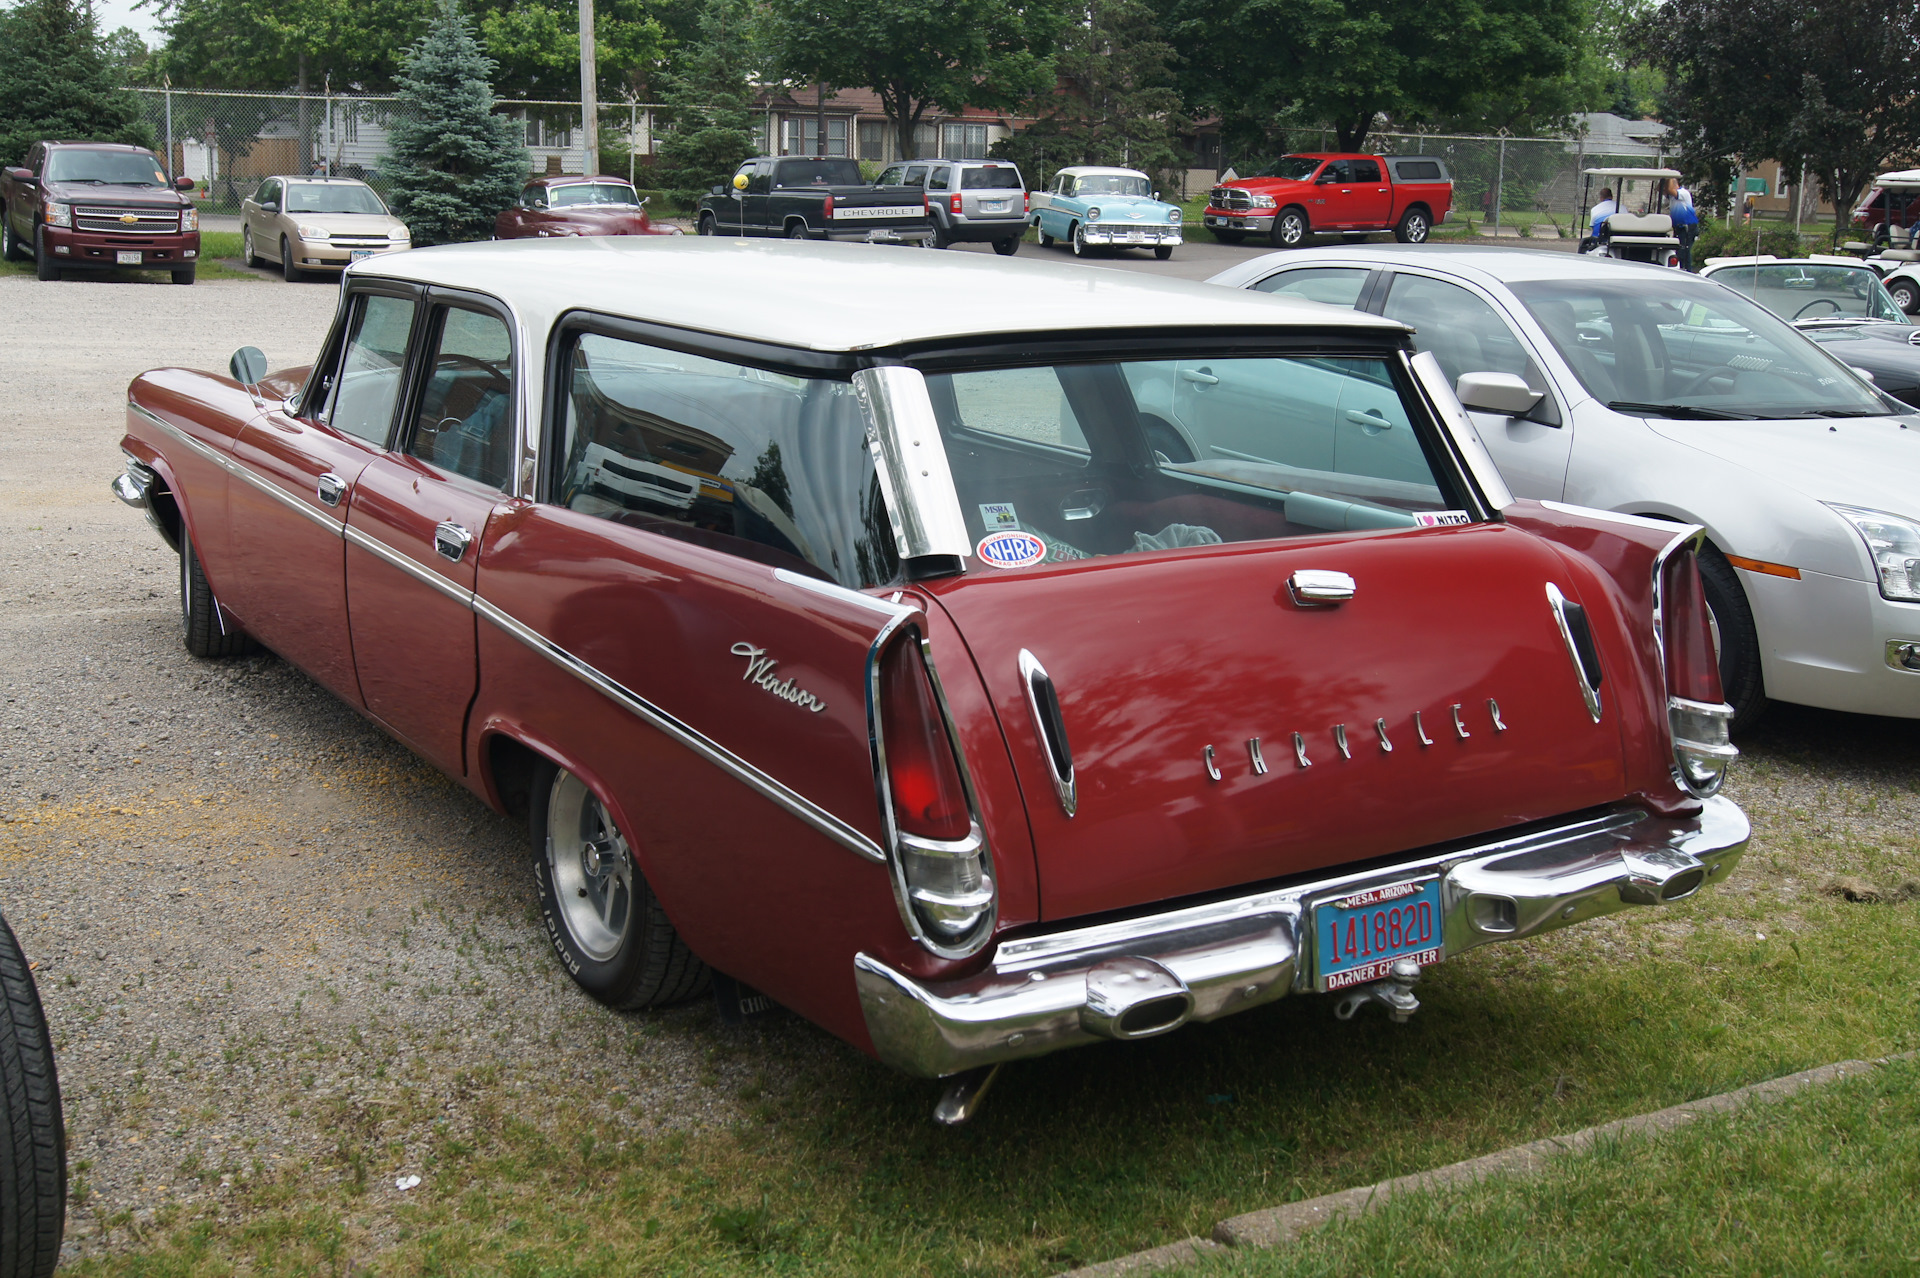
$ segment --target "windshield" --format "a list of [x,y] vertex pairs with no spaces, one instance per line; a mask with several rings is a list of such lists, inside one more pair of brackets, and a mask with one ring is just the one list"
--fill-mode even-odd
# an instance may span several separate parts
[[1268,177],[1299,181],[1311,177],[1324,162],[1320,159],[1308,156],[1286,156],[1259,171],[1253,176]]
[[962,189],[1021,189],[1021,179],[1018,170],[1011,166],[987,165],[962,169]]
[[550,189],[551,207],[562,207],[592,205],[619,206],[635,206],[640,202],[635,189],[623,183],[594,183],[561,186]]
[[1400,529],[1469,520],[1429,460],[1422,421],[1407,412],[1394,366],[1385,357],[1297,356],[1124,361],[930,373],[926,381],[979,567],[995,568],[1343,531]]
[[1784,263],[1731,266],[1715,271],[1710,277],[1714,282],[1734,288],[1781,317],[1794,321],[1845,318],[1878,320],[1904,324],[1908,323],[1870,268],[1841,265]]
[[166,177],[156,156],[146,151],[106,151],[55,149],[47,154],[44,178],[47,182],[90,183],[141,186],[166,186]]
[[288,183],[285,212],[316,214],[363,214],[386,215],[388,211],[375,193],[368,187],[357,184],[331,183]]
[[856,162],[851,160],[820,159],[781,161],[776,171],[775,188],[793,188],[815,186],[865,186]]
[[1116,195],[1148,198],[1151,194],[1150,180],[1144,176],[1104,174],[1078,176],[1074,192],[1075,196],[1098,195]]
[[1653,417],[1742,420],[1881,415],[1889,411],[1881,399],[1846,368],[1781,319],[1737,293],[1675,271],[1647,272],[1632,279],[1579,279],[1524,282],[1510,285],[1589,393],[1618,411]]

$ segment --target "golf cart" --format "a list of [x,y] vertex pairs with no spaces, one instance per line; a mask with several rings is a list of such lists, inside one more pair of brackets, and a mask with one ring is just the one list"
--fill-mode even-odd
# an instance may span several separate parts
[[[1680,242],[1674,233],[1671,215],[1666,213],[1665,178],[1680,179],[1678,170],[1659,168],[1590,168],[1583,170],[1582,218],[1590,220],[1595,179],[1614,189],[1619,210],[1602,221],[1596,233],[1581,240],[1580,253],[1678,267]],[[1641,214],[1627,212],[1633,197],[1629,183],[1645,182],[1650,185],[1640,200]]]
[[1852,216],[1855,224],[1865,228],[1871,242],[1849,241],[1842,248],[1863,259],[1881,278],[1896,304],[1908,315],[1920,310],[1920,217],[1920,169],[1882,174]]

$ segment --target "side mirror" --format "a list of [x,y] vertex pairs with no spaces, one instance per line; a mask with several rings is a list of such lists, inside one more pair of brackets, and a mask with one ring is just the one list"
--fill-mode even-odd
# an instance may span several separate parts
[[33,173],[25,167],[10,166],[5,169],[6,176],[18,182],[33,184],[35,180]]
[[1530,412],[1543,397],[1543,392],[1533,391],[1517,374],[1483,371],[1462,374],[1456,382],[1456,393],[1462,405],[1471,410],[1508,416],[1517,416]]
[[719,184],[714,184],[711,188],[710,193],[715,196],[720,196],[725,194],[725,188]]
[[256,347],[248,346],[237,349],[230,358],[229,369],[234,379],[250,389],[256,387],[267,371],[267,361],[263,352]]
[[1158,190],[1154,190],[1151,197],[1155,201],[1160,201],[1161,194]]
[[1850,370],[1859,376],[1865,381],[1871,384],[1875,382],[1875,376],[1870,370],[1857,366],[1849,365]]
[[280,209],[279,203],[272,201],[268,201],[259,206],[262,212],[269,213],[278,213]]
[[732,184],[735,189],[743,191],[747,188],[749,179],[746,174],[736,174],[732,180]]
[[175,177],[172,184],[175,190],[186,191],[192,190],[195,184],[193,178],[183,175]]

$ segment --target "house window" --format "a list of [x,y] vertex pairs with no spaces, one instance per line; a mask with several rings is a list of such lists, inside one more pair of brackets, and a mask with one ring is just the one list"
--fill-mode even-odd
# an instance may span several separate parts
[[848,122],[847,117],[830,117],[826,120],[828,149],[822,153],[818,146],[818,118],[810,115],[803,117],[787,117],[787,153],[798,155],[824,155],[832,157],[848,157]]
[[949,122],[943,125],[943,134],[941,154],[944,158],[961,159],[983,159],[987,157],[987,126],[983,124]]
[[880,161],[885,161],[895,158],[890,154],[891,132],[889,121],[862,120],[858,124],[858,158]]
[[1774,194],[1776,198],[1785,198],[1789,196],[1792,183],[1788,173],[1783,167],[1776,172]]
[[938,155],[938,129],[936,125],[929,123],[916,124],[914,131],[914,156],[904,158],[932,158]]
[[566,148],[571,146],[571,125],[561,125],[530,115],[525,118],[525,144],[533,147]]

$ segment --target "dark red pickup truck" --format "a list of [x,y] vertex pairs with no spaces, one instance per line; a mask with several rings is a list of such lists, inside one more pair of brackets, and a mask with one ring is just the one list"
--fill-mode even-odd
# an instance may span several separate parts
[[61,270],[96,269],[168,270],[175,284],[193,284],[200,246],[197,209],[183,193],[193,184],[184,176],[169,184],[159,159],[148,149],[128,145],[50,141],[33,144],[22,167],[8,167],[0,177],[1,251],[8,260],[33,257],[40,280],[58,280]]
[[1298,154],[1283,157],[1261,174],[1231,179],[1213,187],[1203,222],[1222,243],[1237,243],[1250,235],[1268,235],[1279,248],[1302,246],[1312,234],[1392,230],[1399,242],[1424,243],[1433,226],[1445,221],[1451,206],[1452,182],[1443,162],[1432,156],[1384,156],[1357,154]]

